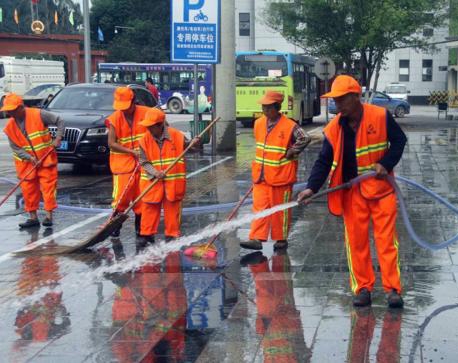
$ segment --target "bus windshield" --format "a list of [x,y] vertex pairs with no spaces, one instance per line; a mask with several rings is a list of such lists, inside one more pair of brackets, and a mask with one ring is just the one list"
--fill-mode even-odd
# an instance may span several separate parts
[[288,75],[288,68],[286,58],[281,55],[251,54],[249,55],[238,55],[236,59],[236,76],[240,78],[254,78],[259,77],[280,78]]

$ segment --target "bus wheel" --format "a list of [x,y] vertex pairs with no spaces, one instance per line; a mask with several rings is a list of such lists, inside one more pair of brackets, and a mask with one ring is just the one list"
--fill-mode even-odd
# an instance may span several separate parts
[[173,99],[169,100],[167,105],[170,112],[175,114],[179,114],[182,113],[183,109],[183,105],[181,101],[177,98],[171,98]]

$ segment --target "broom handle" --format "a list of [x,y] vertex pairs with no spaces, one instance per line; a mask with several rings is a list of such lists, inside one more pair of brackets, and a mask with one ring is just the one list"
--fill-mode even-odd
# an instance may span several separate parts
[[[226,219],[226,221],[230,221],[235,216],[239,209],[247,198],[251,193],[253,189],[253,185],[252,184],[250,188],[240,200],[231,212]],[[220,234],[219,232],[218,234],[214,235],[207,243],[204,248],[208,248],[211,244],[213,244]]]
[[[158,183],[159,179],[155,178],[151,184],[144,189],[141,193],[130,205],[125,211],[124,214],[127,214],[135,205],[137,203]],[[193,139],[190,143],[178,157],[162,172],[165,174],[167,174],[184,156],[189,150],[189,149],[193,147],[194,143]],[[209,124],[198,136],[199,138],[203,136],[216,122],[220,120],[220,117],[218,117],[209,123]]]
[[34,170],[37,169],[44,160],[54,149],[54,147],[51,147],[45,154],[42,158],[38,160],[36,164],[25,174],[23,178],[19,180],[19,181],[3,198],[0,202],[0,207],[19,187]]

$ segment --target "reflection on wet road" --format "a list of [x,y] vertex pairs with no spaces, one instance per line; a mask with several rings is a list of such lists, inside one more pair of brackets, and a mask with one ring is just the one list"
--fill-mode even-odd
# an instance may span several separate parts
[[[239,250],[238,242],[248,237],[249,224],[218,238],[218,261],[191,260],[179,252],[171,252],[160,261],[147,261],[137,271],[98,274],[112,266],[131,263],[143,250],[134,236],[133,221],[127,221],[119,239],[108,240],[87,253],[65,256],[30,255],[4,258],[0,263],[0,341],[1,361],[24,362],[378,362],[455,362],[458,355],[458,284],[458,245],[434,252],[422,249],[411,242],[402,224],[398,225],[405,308],[402,312],[388,309],[383,291],[376,287],[371,308],[359,309],[352,308],[341,222],[328,214],[327,207],[323,200],[308,207],[294,210],[288,253],[274,253],[271,242],[267,243],[263,251],[249,254]],[[458,205],[458,136],[456,128],[431,128],[410,124],[406,129],[409,142],[397,173],[419,182]],[[238,153],[229,159],[192,156],[188,162],[189,173],[208,167],[189,178],[185,208],[234,202],[250,187],[250,168],[253,146],[249,130],[238,136]],[[12,200],[0,210],[1,257],[38,240],[57,245],[79,241],[94,231],[104,218],[93,220],[95,213],[61,211],[56,214],[55,230],[18,231],[16,225],[23,218],[16,202]],[[458,218],[420,193],[402,186],[412,222],[419,235],[429,240],[443,240],[458,232]],[[87,208],[108,208],[111,192],[111,177],[101,170],[94,176],[80,177],[65,169],[58,203]],[[227,211],[215,211],[183,215],[183,234],[191,235],[213,223],[225,219]],[[304,180],[319,150],[319,145],[308,149],[301,159],[300,182]],[[248,216],[250,208],[246,206],[240,210],[240,216]],[[8,190],[9,185],[1,182],[0,195]]]

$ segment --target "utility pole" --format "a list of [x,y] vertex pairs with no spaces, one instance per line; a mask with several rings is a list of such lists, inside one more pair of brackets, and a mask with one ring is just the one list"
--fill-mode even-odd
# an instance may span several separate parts
[[219,151],[236,151],[236,128],[235,105],[235,0],[223,0],[221,4],[221,63],[216,65],[216,88],[214,91],[216,95],[216,114],[222,119],[217,123],[216,130],[216,149]]
[[89,0],[83,0],[83,7],[84,29],[84,51],[85,73],[85,82],[90,84],[92,80],[91,59],[90,29],[89,4]]

